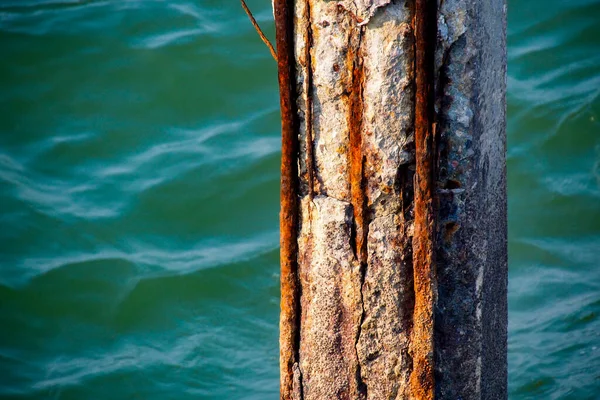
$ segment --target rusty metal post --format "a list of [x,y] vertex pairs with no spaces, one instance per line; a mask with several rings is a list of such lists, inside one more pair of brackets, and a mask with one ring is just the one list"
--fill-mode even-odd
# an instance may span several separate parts
[[297,257],[298,251],[297,239],[298,229],[298,180],[297,171],[298,135],[297,113],[295,105],[295,88],[296,82],[293,46],[293,0],[275,0],[273,6],[276,25],[276,41],[282,126],[281,195],[280,232],[281,296],[280,333],[280,354],[281,398],[292,399],[294,367],[297,371],[299,323],[300,312],[299,305],[300,288],[298,281]]
[[507,279],[505,148],[506,12],[504,0],[274,0],[282,121],[281,239],[281,398],[289,400],[354,399],[506,399]]

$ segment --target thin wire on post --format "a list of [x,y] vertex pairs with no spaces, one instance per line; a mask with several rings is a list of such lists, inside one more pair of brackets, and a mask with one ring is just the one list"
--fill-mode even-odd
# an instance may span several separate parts
[[252,24],[256,30],[262,41],[266,44],[270,51],[275,61],[277,61],[277,54],[273,46],[269,40],[265,35],[258,24],[246,3],[245,0],[240,0],[242,6],[249,18]]

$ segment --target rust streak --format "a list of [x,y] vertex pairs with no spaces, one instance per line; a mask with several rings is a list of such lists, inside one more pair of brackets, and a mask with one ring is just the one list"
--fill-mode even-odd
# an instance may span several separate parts
[[280,103],[282,126],[282,147],[280,200],[281,204],[280,217],[280,263],[281,283],[280,346],[280,399],[285,400],[292,400],[294,395],[294,366],[298,361],[299,335],[299,292],[297,256],[298,252],[297,236],[298,232],[298,182],[297,173],[298,149],[297,114],[295,106],[295,73],[294,69],[293,0],[274,0],[274,7],[278,61],[278,73],[280,93]]
[[363,109],[363,97],[364,75],[362,58],[360,52],[360,46],[362,34],[364,29],[360,27],[356,48],[351,45],[349,47],[347,62],[352,73],[349,97],[349,118],[348,122],[349,130],[350,185],[351,193],[351,201],[353,208],[355,227],[355,247],[356,257],[363,266],[367,261],[367,252],[366,239],[367,235],[366,224],[366,198],[364,188],[363,157],[362,145]]
[[434,108],[434,84],[433,79],[436,30],[436,0],[416,0],[414,27],[416,39],[416,58],[415,62],[416,76],[415,125],[416,166],[414,208],[415,215],[413,245],[413,257],[415,302],[413,318],[413,328],[410,347],[413,359],[413,368],[410,378],[410,386],[411,398],[419,400],[433,400],[435,390],[433,356],[433,308],[435,296],[434,280],[435,268],[433,256],[434,242],[434,134],[433,130]]
[[308,193],[310,199],[314,199],[314,167],[315,169],[313,134],[313,112],[312,89],[312,64],[311,49],[313,45],[313,38],[310,0],[305,0],[305,19],[306,23],[305,42],[305,51],[304,55],[305,61],[305,79],[303,88],[306,96],[305,104],[306,114],[306,137],[305,141],[306,153],[306,162]]

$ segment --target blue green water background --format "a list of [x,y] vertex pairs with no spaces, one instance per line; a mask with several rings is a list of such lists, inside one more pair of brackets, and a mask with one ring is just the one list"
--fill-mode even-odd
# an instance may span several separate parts
[[[1,0],[0,13],[0,399],[277,399],[278,387],[278,245],[279,113],[275,63],[252,29],[237,0],[103,0]],[[600,399],[600,2],[589,0],[514,0],[509,2],[508,152],[510,285],[509,374],[511,399]],[[269,36],[274,34],[269,0],[248,1]]]

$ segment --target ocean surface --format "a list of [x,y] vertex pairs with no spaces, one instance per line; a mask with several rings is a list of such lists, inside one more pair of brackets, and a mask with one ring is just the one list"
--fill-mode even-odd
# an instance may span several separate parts
[[[97,0],[0,0],[0,399],[163,399],[276,399],[278,395],[278,234],[280,130],[276,65],[236,0]],[[509,5],[508,151],[510,276],[509,373],[511,399],[600,399],[600,1],[587,0],[510,0]],[[274,36],[270,1],[254,0],[248,2],[269,36]]]

